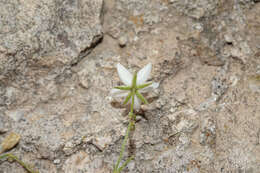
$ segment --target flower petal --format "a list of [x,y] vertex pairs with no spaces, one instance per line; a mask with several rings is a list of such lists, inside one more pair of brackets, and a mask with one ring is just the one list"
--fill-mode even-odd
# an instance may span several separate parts
[[151,72],[152,66],[152,64],[150,63],[145,66],[139,71],[138,70],[137,77],[137,85],[140,85],[145,83],[149,77]]
[[129,91],[125,90],[122,90],[113,88],[110,92],[110,95],[116,98],[119,97],[124,97],[128,95]]
[[133,76],[124,66],[119,63],[117,65],[117,69],[119,77],[124,84],[128,86],[131,86]]
[[140,108],[140,104],[141,106],[140,102],[141,103],[138,97],[135,95],[134,98],[134,109],[138,111]]
[[155,82],[153,83],[147,87],[144,88],[139,90],[141,94],[142,93],[143,93],[151,91],[159,87],[159,83]]

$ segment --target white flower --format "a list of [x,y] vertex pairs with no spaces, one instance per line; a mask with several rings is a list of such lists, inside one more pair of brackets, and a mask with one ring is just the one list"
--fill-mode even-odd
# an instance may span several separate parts
[[130,100],[134,99],[134,107],[135,111],[140,109],[141,102],[148,103],[141,93],[144,93],[152,90],[157,88],[159,85],[159,83],[154,83],[150,82],[146,83],[150,75],[152,67],[151,63],[148,64],[139,71],[133,75],[128,71],[125,67],[118,63],[117,65],[117,69],[119,77],[124,84],[124,86],[119,86],[112,89],[110,93],[114,97],[126,97],[124,104],[128,103]]

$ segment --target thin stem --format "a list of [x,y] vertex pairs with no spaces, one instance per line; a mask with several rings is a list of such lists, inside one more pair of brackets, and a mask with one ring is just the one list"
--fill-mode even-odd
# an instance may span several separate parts
[[32,173],[40,173],[37,171],[35,171],[30,167],[26,164],[20,160],[14,155],[9,153],[1,155],[0,154],[0,159],[6,158],[10,158],[16,161],[17,162],[29,172]]
[[120,163],[122,159],[124,150],[125,150],[125,146],[129,135],[130,129],[131,131],[132,125],[134,123],[130,122],[129,123],[126,134],[125,136],[122,144],[120,153],[119,158],[117,161],[114,171],[117,170]]
[[123,152],[125,151],[125,147],[129,136],[129,132],[130,132],[134,124],[133,119],[134,115],[133,117],[134,105],[133,107],[134,103],[134,93],[132,97],[131,108],[130,112],[129,116],[130,114],[130,119],[131,119],[128,126],[125,137],[124,138],[121,148],[120,154],[115,167],[114,169],[114,173],[120,173],[120,171],[124,168],[120,167],[122,169],[118,169],[120,163],[123,157]]

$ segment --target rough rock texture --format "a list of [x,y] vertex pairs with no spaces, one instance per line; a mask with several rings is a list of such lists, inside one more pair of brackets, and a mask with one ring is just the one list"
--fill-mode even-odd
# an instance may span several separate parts
[[[151,61],[153,65],[152,79],[160,83],[160,87],[155,91],[147,95],[150,105],[143,105],[138,115],[135,131],[132,135],[125,156],[134,154],[135,158],[124,171],[131,173],[173,173],[177,172],[194,173],[224,173],[237,172],[259,173],[260,166],[260,3],[255,0],[231,0],[227,1],[199,0],[194,1],[160,0],[94,0],[50,0],[44,1],[0,0],[0,142],[13,131],[21,135],[20,143],[10,151],[24,161],[33,165],[42,173],[81,173],[110,173],[119,155],[121,145],[127,126],[127,109],[120,102],[109,97],[109,90],[120,83],[115,67],[118,62],[133,70],[138,70]],[[19,164],[0,161],[0,173],[22,173],[26,171]]]
[[93,2],[89,0],[70,1],[68,0],[27,1],[9,0],[0,0],[1,11],[0,14],[1,15],[0,44],[1,59],[0,64],[1,75],[7,75],[14,71],[25,74],[27,70],[28,66],[35,66],[46,67],[50,66],[54,67],[60,64],[70,64],[77,63],[86,53],[102,36],[102,28],[100,19],[101,15],[103,0],[98,0]]

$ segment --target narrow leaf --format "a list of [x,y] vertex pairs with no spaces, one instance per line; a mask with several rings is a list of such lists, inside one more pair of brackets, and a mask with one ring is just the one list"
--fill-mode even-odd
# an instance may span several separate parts
[[136,90],[136,95],[143,103],[148,104],[148,101],[141,95],[143,94],[141,94],[137,91]]
[[129,92],[129,93],[123,103],[123,104],[127,104],[130,99],[132,95],[132,92]]
[[135,71],[132,83],[132,87],[135,88],[136,86],[137,77],[137,73]]
[[152,83],[153,82],[148,82],[150,83],[147,83],[140,85],[137,86],[137,89],[142,89],[151,85]]
[[131,86],[116,86],[115,88],[117,89],[124,90],[131,90]]

